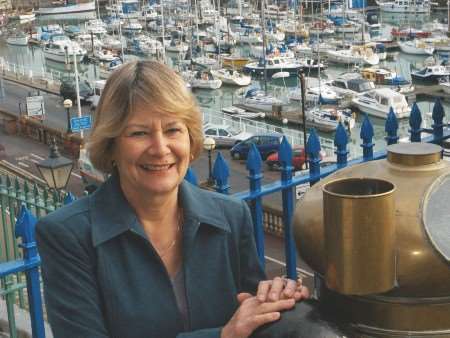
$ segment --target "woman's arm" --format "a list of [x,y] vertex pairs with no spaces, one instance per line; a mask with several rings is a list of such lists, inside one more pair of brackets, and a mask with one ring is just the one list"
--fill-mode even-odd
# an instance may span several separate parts
[[36,230],[36,235],[39,253],[42,260],[42,273],[44,285],[44,292],[48,317],[53,333],[56,338],[62,337],[67,338],[110,338],[100,306],[101,301],[92,261],[86,249],[81,242],[69,228],[57,223],[53,223],[45,219],[38,222]]

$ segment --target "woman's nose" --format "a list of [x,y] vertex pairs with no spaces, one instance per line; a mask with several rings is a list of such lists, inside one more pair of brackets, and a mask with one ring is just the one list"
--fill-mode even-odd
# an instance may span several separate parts
[[153,155],[166,155],[169,151],[167,139],[163,133],[158,132],[151,135],[151,140],[148,151]]

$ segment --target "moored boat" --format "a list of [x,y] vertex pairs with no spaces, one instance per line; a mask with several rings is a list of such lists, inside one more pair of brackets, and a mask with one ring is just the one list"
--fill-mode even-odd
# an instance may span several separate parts
[[388,88],[377,88],[358,95],[352,99],[352,106],[356,107],[362,112],[379,118],[386,119],[391,108],[392,108],[395,114],[398,119],[410,117],[410,108],[404,95]]
[[95,11],[95,1],[89,1],[89,2],[73,4],[74,5],[67,5],[48,7],[40,7],[36,12],[36,14],[41,15],[69,14],[87,12],[91,12]]

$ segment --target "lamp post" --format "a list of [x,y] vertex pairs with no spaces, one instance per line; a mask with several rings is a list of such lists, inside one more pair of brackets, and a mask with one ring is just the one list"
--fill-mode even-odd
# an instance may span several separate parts
[[50,153],[48,158],[37,163],[35,163],[41,175],[45,181],[49,188],[54,189],[57,191],[66,188],[68,182],[72,171],[73,165],[73,161],[60,155],[56,143],[54,139],[50,147]]
[[212,161],[211,154],[215,147],[215,141],[214,139],[210,137],[206,137],[204,140],[203,144],[203,148],[208,151],[208,167],[209,169],[208,178],[207,182],[208,186],[212,186],[214,183],[214,179],[212,175]]
[[63,105],[66,110],[67,118],[67,129],[66,133],[68,134],[72,132],[71,130],[70,119],[70,109],[72,106],[73,105],[72,100],[68,99],[66,99],[65,101],[64,99]]

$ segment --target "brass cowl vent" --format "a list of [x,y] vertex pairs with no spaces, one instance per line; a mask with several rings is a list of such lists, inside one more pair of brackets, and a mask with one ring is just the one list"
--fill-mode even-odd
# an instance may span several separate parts
[[294,220],[296,244],[301,256],[323,279],[321,304],[345,313],[348,323],[358,332],[357,337],[450,337],[450,210],[450,163],[442,160],[442,148],[432,144],[413,143],[392,145],[388,147],[387,159],[368,162],[342,169],[313,186],[297,204]]

